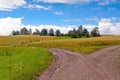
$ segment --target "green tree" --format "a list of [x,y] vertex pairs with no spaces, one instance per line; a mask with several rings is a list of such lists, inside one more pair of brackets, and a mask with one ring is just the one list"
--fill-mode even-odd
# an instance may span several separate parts
[[76,29],[74,28],[72,32],[71,30],[71,35],[69,35],[73,38],[77,38]]
[[83,36],[88,37],[89,37],[89,31],[85,28],[84,27],[82,34]]
[[81,38],[82,36],[83,26],[81,24],[76,32],[76,34],[77,38]]
[[15,34],[20,35],[20,32],[18,31],[15,32],[17,33]]
[[60,30],[58,28],[56,31],[56,36],[60,36],[61,34]]
[[69,32],[68,30],[68,36],[71,36],[73,32],[71,29]]
[[20,35],[20,32],[18,31],[12,31],[12,35]]
[[42,29],[41,31],[41,35],[46,36],[48,33],[47,29]]
[[96,27],[92,29],[94,30],[91,31],[91,35],[95,37],[101,36],[100,35],[99,29],[100,28]]
[[37,29],[34,30],[36,31],[32,33],[35,35],[40,35],[40,31]]
[[16,35],[16,31],[12,31],[12,35]]
[[54,31],[55,30],[51,29],[49,31],[49,36],[54,36]]
[[20,31],[21,34],[24,35],[29,34],[27,28],[23,27]]

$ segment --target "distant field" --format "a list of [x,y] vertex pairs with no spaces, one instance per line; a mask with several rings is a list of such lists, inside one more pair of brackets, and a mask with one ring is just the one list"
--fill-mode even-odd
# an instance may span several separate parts
[[0,36],[0,46],[16,46],[21,45],[28,44],[32,42],[37,42],[44,41],[53,40],[54,38],[55,37],[45,36],[37,36],[28,35],[24,36]]
[[72,51],[84,53],[89,54],[93,52],[102,48],[103,48],[116,45],[120,45],[120,36],[105,36],[99,37],[81,38],[73,39],[69,37],[65,36],[60,37],[42,36],[30,36],[26,35],[28,36],[1,36],[0,39],[0,80],[33,80],[31,79],[35,76],[33,75],[37,75],[45,69],[52,61],[52,55],[46,50],[43,48],[58,48],[72,50]]
[[27,45],[30,46],[34,46],[46,48],[59,48],[71,50],[77,52],[85,53],[88,54],[100,49],[103,48],[110,47],[108,46],[120,45],[120,36],[101,36],[103,37],[98,37],[84,38],[70,39],[72,38],[68,39],[70,38],[65,39],[64,37],[64,39],[56,38],[52,40],[46,41],[37,42],[33,42]]

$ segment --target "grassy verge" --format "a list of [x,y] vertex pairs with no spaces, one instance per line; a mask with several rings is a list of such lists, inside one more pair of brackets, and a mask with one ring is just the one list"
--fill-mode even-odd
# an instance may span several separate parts
[[16,48],[6,48],[0,49],[0,79],[3,80],[31,80],[34,78],[32,77],[41,73],[39,72],[41,72],[51,63],[52,59],[52,55],[47,51],[45,49],[33,47],[18,47]]

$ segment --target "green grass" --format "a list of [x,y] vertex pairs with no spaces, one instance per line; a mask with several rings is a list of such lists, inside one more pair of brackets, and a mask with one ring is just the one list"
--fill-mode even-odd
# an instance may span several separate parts
[[17,47],[15,48],[8,48],[0,49],[0,80],[31,80],[35,77],[33,76],[40,74],[40,72],[41,72],[46,69],[51,62],[52,60],[52,55],[46,50],[41,48],[31,47]]
[[53,38],[56,40],[60,40],[71,39],[71,37],[69,36],[60,36]]

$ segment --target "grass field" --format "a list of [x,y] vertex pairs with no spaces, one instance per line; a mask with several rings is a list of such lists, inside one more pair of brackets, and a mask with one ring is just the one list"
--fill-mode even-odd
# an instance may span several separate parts
[[71,50],[77,52],[79,52],[89,54],[93,52],[102,48],[106,48],[107,47],[116,45],[120,45],[120,36],[104,36],[100,37],[96,37],[86,38],[70,39],[66,38],[68,39],[62,39],[58,38],[53,40],[45,41],[37,42],[33,42],[27,45],[30,46],[34,46],[46,48],[59,48]]
[[1,36],[0,39],[0,80],[31,80],[35,77],[34,76],[39,74],[45,70],[45,69],[52,61],[52,55],[44,48],[58,48],[72,50],[72,51],[84,53],[89,54],[93,52],[102,48],[103,48],[116,45],[120,45],[120,36],[106,36],[98,37],[84,38],[78,39],[80,38],[74,39],[65,36],[61,37],[57,37],[43,36],[30,36],[26,35],[28,36]]

